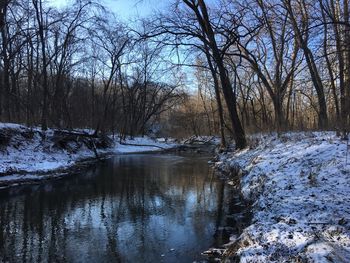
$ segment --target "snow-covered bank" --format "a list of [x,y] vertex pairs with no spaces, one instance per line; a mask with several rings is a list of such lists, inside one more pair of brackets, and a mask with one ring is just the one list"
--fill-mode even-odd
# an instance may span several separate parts
[[[50,130],[43,132],[38,129],[30,129],[22,125],[7,123],[0,123],[0,187],[6,185],[20,183],[26,181],[33,180],[48,179],[52,176],[61,176],[63,172],[72,167],[83,160],[94,158],[97,154],[92,150],[86,144],[79,140],[64,142],[64,146],[61,141],[57,141],[54,130]],[[111,144],[106,147],[96,145],[96,151],[98,155],[118,154],[157,151],[164,149],[168,149],[176,146],[176,144],[151,139],[146,137],[140,138],[128,139],[121,144],[119,142],[119,138],[111,139]],[[57,174],[48,174],[56,170]]]
[[240,185],[243,196],[252,203],[253,218],[250,226],[245,229],[239,240],[237,255],[240,257],[240,262],[350,262],[350,155],[347,161],[347,141],[342,141],[331,132],[322,133],[293,133],[282,135],[279,139],[275,136],[256,136],[251,139],[253,147],[234,153],[221,154],[216,164],[217,168],[226,171],[240,171]]

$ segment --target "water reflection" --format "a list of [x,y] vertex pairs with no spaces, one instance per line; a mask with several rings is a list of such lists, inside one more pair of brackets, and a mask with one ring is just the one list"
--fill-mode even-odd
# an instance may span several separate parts
[[[115,157],[83,174],[44,185],[0,192],[0,262],[190,262],[200,259],[200,253],[215,243],[213,235],[221,223],[224,195],[224,184],[213,178],[205,158],[162,155],[127,155]],[[13,191],[22,191],[14,194]]]

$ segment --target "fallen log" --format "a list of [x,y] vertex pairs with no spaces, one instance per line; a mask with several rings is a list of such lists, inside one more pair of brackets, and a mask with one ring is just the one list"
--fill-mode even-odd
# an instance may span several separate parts
[[211,136],[210,138],[205,138],[193,136],[189,138],[184,141],[183,144],[190,144],[188,145],[196,144],[203,145],[210,144],[215,138],[215,136]]
[[67,135],[73,136],[77,136],[93,138],[98,138],[99,136],[95,134],[84,133],[75,131],[58,130],[54,130],[54,134],[60,136],[58,135],[65,136],[69,136]]
[[159,148],[163,150],[166,150],[166,148],[156,145],[139,144],[128,143],[120,142],[121,145],[134,146],[149,147],[154,147]]
[[52,140],[54,142],[53,146],[59,148],[74,152],[78,151],[81,146],[84,145],[89,149],[94,152],[96,159],[101,159],[97,150],[100,149],[105,149],[113,145],[113,140],[107,136],[102,134],[98,135],[73,131],[59,130],[55,130]]

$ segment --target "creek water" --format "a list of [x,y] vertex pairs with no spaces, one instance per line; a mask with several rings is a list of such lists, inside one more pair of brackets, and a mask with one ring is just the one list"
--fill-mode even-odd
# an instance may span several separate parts
[[18,187],[0,191],[0,262],[190,262],[204,260],[200,253],[210,247],[221,245],[224,241],[218,230],[223,223],[229,192],[224,183],[216,178],[208,164],[208,156],[183,156],[167,154],[132,154],[116,156],[95,165],[80,174],[33,186]]

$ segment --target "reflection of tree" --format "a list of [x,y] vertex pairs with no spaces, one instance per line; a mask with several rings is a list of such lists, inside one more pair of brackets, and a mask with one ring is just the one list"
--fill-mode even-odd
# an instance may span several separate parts
[[[112,262],[122,262],[120,255],[118,251],[118,245],[117,238],[118,240],[117,233],[117,229],[118,225],[116,224],[111,224],[116,222],[109,220],[114,218],[108,218],[105,212],[105,196],[102,197],[101,205],[101,209],[100,216],[101,214],[101,219],[106,229],[108,244],[107,248],[108,246],[109,254],[113,257],[110,259],[114,261]],[[114,213],[113,212],[113,202],[110,202],[108,206],[111,208],[110,214]],[[115,231],[113,230],[115,227]]]
[[219,188],[217,194],[218,194],[217,203],[218,201],[217,210],[216,228],[217,231],[222,222],[223,212],[224,194],[225,184],[221,184]]
[[[171,159],[165,156],[136,156],[117,157],[84,174],[39,187],[26,188],[28,192],[11,198],[4,198],[0,205],[0,261],[21,262],[71,261],[82,256],[91,255],[91,261],[104,255],[106,261],[121,262],[136,256],[149,260],[150,251],[156,252],[165,251],[171,247],[173,238],[170,233],[176,233],[178,229],[193,231],[188,238],[205,240],[208,235],[204,230],[208,221],[212,222],[217,212],[220,195],[215,189],[215,183],[210,181],[208,167],[205,160],[199,162],[192,159]],[[128,247],[128,243],[132,243],[133,247]]]

